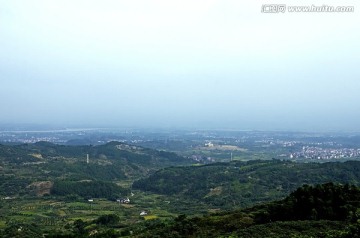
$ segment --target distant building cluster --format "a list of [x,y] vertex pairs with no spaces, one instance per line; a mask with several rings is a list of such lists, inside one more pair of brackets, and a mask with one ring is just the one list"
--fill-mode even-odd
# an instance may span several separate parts
[[256,140],[255,143],[259,143],[267,145],[275,145],[285,147],[290,147],[300,143],[301,142],[295,141],[287,141],[271,139],[264,139],[262,140]]
[[264,139],[262,140],[256,140],[255,143],[259,143],[267,145],[275,146],[290,147],[303,144],[311,145],[316,146],[340,146],[342,145],[335,142],[308,142],[291,140],[287,140],[269,139]]
[[209,157],[205,157],[201,155],[193,155],[189,157],[191,159],[200,163],[208,163],[216,161],[213,158]]
[[214,144],[210,141],[207,142],[203,145],[206,147],[214,147]]
[[314,159],[336,159],[349,158],[360,157],[360,149],[338,148],[337,149],[333,148],[326,148],[316,147],[304,146],[300,152],[291,153],[289,158],[294,158],[299,159],[297,158]]
[[128,198],[120,198],[115,201],[119,202],[117,203],[128,204],[130,203],[130,199]]

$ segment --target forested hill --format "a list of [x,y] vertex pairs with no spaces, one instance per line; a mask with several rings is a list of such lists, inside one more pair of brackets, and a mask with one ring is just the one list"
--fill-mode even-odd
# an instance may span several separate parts
[[135,237],[246,237],[261,238],[266,237],[273,238],[302,237],[351,238],[360,237],[360,225],[359,221],[360,217],[360,191],[359,187],[347,185],[336,185],[332,183],[312,186],[305,185],[299,188],[284,199],[280,201],[264,204],[243,210],[237,210],[198,217],[188,218],[183,215],[169,221],[155,221],[146,222],[130,229],[135,230]]
[[[73,182],[86,180],[95,181],[104,181],[108,182],[122,180],[138,178],[146,175],[150,172],[169,166],[190,164],[190,161],[171,152],[159,151],[117,142],[111,142],[104,145],[94,146],[67,146],[54,144],[46,142],[40,142],[33,144],[7,145],[0,145],[0,195],[9,196],[28,193],[33,188],[44,186],[48,188],[43,191],[34,191],[38,194],[47,193],[54,182],[56,186],[60,181],[71,181]],[[87,161],[87,154],[89,158]]]
[[18,164],[30,162],[38,162],[49,159],[60,158],[71,158],[86,161],[86,155],[88,154],[91,159],[99,159],[120,160],[132,163],[139,163],[162,167],[172,165],[186,164],[188,162],[184,158],[179,156],[174,153],[150,149],[137,146],[129,145],[119,142],[110,142],[106,144],[97,146],[89,146],[85,145],[79,146],[69,146],[53,144],[48,142],[39,142],[34,144],[6,145],[0,145],[0,162],[18,163]]
[[215,208],[223,208],[246,207],[261,202],[282,198],[298,187],[304,184],[317,184],[331,182],[344,183],[348,183],[356,185],[360,185],[360,162],[354,161],[331,163],[296,163],[288,161],[273,160],[271,161],[259,161],[220,163],[199,166],[166,168],[158,171],[147,178],[141,179],[134,183],[133,187],[141,190],[168,195],[201,203],[211,205]]

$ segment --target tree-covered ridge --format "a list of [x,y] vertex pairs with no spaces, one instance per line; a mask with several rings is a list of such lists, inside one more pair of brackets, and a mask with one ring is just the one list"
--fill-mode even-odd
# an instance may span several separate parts
[[223,208],[244,207],[260,202],[283,198],[292,191],[303,184],[318,184],[330,182],[349,183],[358,185],[360,181],[360,162],[354,161],[350,161],[342,163],[295,163],[288,161],[273,160],[271,161],[259,161],[219,163],[202,166],[180,167],[176,167],[166,168],[158,171],[146,178],[138,180],[133,184],[133,188],[189,199]]
[[115,199],[119,197],[125,196],[129,193],[128,189],[122,188],[111,182],[97,181],[55,181],[53,186],[51,189],[51,195],[57,195],[62,196],[77,195],[86,198],[102,198]]
[[72,146],[60,145],[47,142],[39,142],[32,144],[8,145],[0,145],[0,162],[21,163],[40,161],[43,159],[51,159],[60,157],[69,158],[80,158],[85,159],[87,154],[93,159],[102,158],[106,158],[112,160],[121,160],[134,163],[143,163],[151,165],[158,165],[159,162],[168,163],[167,165],[171,165],[186,164],[187,162],[183,157],[171,152],[161,151],[135,146],[129,145],[119,142],[114,141],[103,145],[94,146],[88,145]]
[[188,164],[190,161],[171,152],[159,151],[117,142],[111,142],[107,144],[96,146],[72,146],[58,145],[46,142],[40,142],[32,144],[8,145],[0,145],[0,195],[4,197],[18,195],[22,195],[33,192],[27,187],[34,182],[49,181],[53,182],[62,180],[75,182],[83,180],[104,181],[116,181],[137,178],[146,175],[150,172],[166,166]]
[[255,217],[258,223],[265,223],[273,221],[300,220],[334,220],[351,221],[356,222],[360,217],[360,192],[359,187],[347,184],[343,185],[335,185],[332,183],[313,186],[305,185],[293,192],[283,200],[279,202],[270,203],[269,205],[255,207],[255,209],[264,210],[264,212],[259,212]]
[[138,226],[136,232],[136,237],[330,237],[359,237],[360,225],[360,191],[359,187],[347,185],[336,185],[330,183],[326,184],[313,186],[306,185],[296,190],[283,200],[253,207],[248,209],[208,215],[201,217],[188,218],[182,215],[173,220],[165,221],[155,221],[145,222],[142,226]]

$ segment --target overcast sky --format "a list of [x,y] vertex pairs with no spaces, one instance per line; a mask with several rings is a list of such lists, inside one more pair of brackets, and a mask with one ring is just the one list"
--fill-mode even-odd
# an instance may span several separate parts
[[220,128],[268,130],[327,131],[360,131],[360,3],[356,1],[291,1],[291,5],[307,5],[354,6],[355,13],[261,13],[262,4],[277,3],[286,3],[290,1],[170,0],[101,0],[96,1],[64,0],[0,0],[0,123],[27,123],[63,125],[106,126]]

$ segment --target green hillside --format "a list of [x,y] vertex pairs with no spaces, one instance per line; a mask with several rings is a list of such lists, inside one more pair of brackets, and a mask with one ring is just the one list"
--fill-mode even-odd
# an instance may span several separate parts
[[359,228],[357,224],[359,217],[359,191],[360,179],[360,161],[319,163],[299,163],[277,160],[256,160],[245,162],[237,161],[196,166],[191,165],[191,161],[172,153],[114,142],[98,146],[67,146],[41,142],[33,144],[9,145],[0,145],[0,228],[0,237],[190,237],[354,237]]
[[269,201],[282,198],[298,187],[304,184],[317,184],[331,182],[344,183],[348,183],[356,185],[360,184],[360,162],[356,161],[350,161],[342,163],[296,163],[288,161],[273,160],[271,161],[259,161],[220,163],[201,166],[179,167],[164,168],[145,178],[139,180],[134,182],[133,187],[134,188],[175,197],[198,204],[198,208],[202,204],[206,204],[213,208],[232,209],[235,207],[246,207],[261,202]]
[[328,237],[360,237],[360,191],[359,187],[344,185],[336,185],[329,183],[324,185],[308,186],[308,185],[301,187],[282,200],[257,206],[243,210],[237,210],[229,212],[190,218],[182,215],[172,220],[164,221],[154,221],[146,222],[138,226],[130,228],[136,230],[136,237],[251,237],[272,237],[276,238],[281,237]]
[[[76,220],[70,225],[66,231],[52,230],[48,237],[92,237],[95,233],[97,237],[157,237],[161,238],[200,237],[218,237],[269,238],[285,238],[289,237],[298,238],[360,238],[360,187],[328,183],[320,185],[312,186],[306,185],[299,188],[282,200],[271,202],[245,209],[212,214],[203,216],[188,217],[183,214],[171,219],[153,219],[135,223],[126,227],[118,227],[122,220],[115,214],[103,214],[96,219],[86,221]],[[16,235],[16,230],[8,233]]]
[[[112,182],[130,180],[145,176],[150,172],[168,166],[189,164],[189,161],[173,153],[143,148],[144,147],[133,146],[118,142],[111,142],[107,144],[98,146],[70,146],[58,145],[46,142],[40,142],[35,144],[7,145],[0,145],[0,196],[10,196],[30,194],[41,195],[50,193],[52,185],[58,185],[65,181],[72,181],[72,183],[84,181],[106,181],[104,184]],[[86,160],[89,155],[89,161]]]

